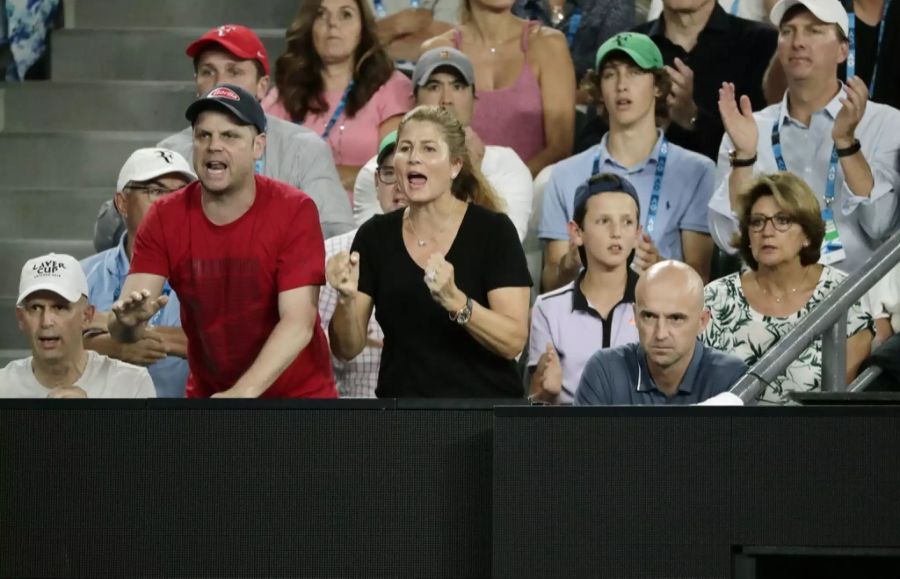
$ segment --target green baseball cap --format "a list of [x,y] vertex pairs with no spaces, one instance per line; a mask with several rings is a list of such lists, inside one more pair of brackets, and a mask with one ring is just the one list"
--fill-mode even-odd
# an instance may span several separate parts
[[379,146],[379,149],[377,157],[377,163],[380,167],[386,157],[393,152],[396,146],[398,136],[398,132],[394,130],[383,138]]
[[663,68],[664,64],[661,52],[649,36],[643,34],[631,32],[624,32],[615,35],[603,43],[598,50],[595,61],[595,67],[599,69],[604,59],[612,52],[621,51],[630,57],[640,68],[647,70]]

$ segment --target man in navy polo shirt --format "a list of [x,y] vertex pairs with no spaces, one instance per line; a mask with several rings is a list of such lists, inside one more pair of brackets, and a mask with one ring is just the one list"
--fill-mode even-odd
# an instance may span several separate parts
[[559,289],[539,296],[532,312],[529,353],[529,370],[531,374],[530,400],[551,403],[570,404],[585,365],[596,350],[638,341],[634,315],[634,296],[638,275],[627,266],[641,233],[638,195],[633,186],[622,177],[610,173],[593,176],[576,191],[573,220],[569,222],[570,237],[578,249],[584,268],[576,280]]
[[636,317],[640,342],[598,351],[586,364],[575,398],[575,406],[600,405],[636,405],[696,404],[727,391],[747,371],[747,366],[737,357],[706,347],[697,339],[710,319],[703,305],[703,284],[696,272],[682,262],[664,261],[651,266],[641,277],[636,288]]

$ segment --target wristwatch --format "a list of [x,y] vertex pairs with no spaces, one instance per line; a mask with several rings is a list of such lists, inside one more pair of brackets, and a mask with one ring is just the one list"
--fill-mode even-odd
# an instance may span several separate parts
[[835,150],[837,157],[841,157],[840,158],[854,155],[861,150],[861,144],[859,140],[855,139],[853,144],[845,148],[836,148]]
[[470,321],[473,305],[473,301],[471,297],[467,297],[464,307],[454,313],[450,313],[449,316],[450,320],[454,321],[460,325],[466,325]]
[[757,159],[757,155],[755,153],[752,158],[742,159],[737,158],[737,150],[733,149],[728,152],[728,154],[731,167],[748,167],[752,166],[756,163]]

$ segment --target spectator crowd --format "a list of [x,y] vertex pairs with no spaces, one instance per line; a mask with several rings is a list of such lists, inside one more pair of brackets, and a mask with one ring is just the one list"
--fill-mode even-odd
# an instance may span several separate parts
[[[184,111],[189,126],[152,147],[134,151],[121,168],[108,201],[100,208],[93,238],[98,253],[81,261],[55,252],[28,260],[22,269],[15,316],[32,354],[0,370],[0,398],[354,397],[526,398],[539,405],[739,403],[728,390],[849,277],[855,275],[900,225],[900,60],[900,6],[887,0],[663,0],[649,5],[637,3],[600,0],[420,0],[308,0],[287,28],[285,51],[272,62],[256,32],[240,24],[217,25],[184,48],[194,72],[197,98]],[[854,381],[874,350],[900,332],[900,265],[846,311],[846,382]],[[822,390],[823,339],[817,338],[759,395],[758,404],[785,404],[793,393]]]

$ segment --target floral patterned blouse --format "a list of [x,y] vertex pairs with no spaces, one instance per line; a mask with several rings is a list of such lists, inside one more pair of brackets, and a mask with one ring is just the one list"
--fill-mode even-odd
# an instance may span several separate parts
[[[811,297],[799,311],[787,317],[776,317],[764,315],[754,310],[744,296],[739,272],[709,283],[704,290],[705,305],[711,312],[710,322],[701,338],[704,343],[721,351],[731,353],[743,359],[750,367],[796,325],[800,319],[820,303],[847,275],[829,266],[824,266],[821,276]],[[790,391],[804,391],[821,390],[821,358],[822,340],[819,336],[784,372],[767,386],[760,400],[769,403],[782,404],[788,401]],[[874,322],[870,314],[857,302],[848,310],[847,337],[866,329],[874,332]]]

